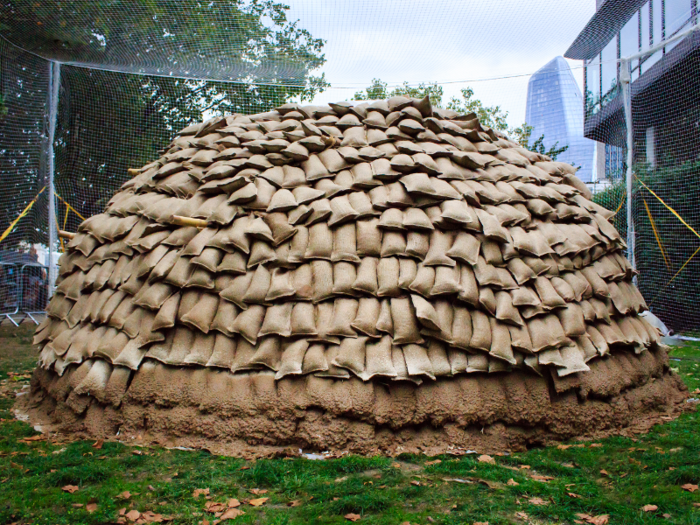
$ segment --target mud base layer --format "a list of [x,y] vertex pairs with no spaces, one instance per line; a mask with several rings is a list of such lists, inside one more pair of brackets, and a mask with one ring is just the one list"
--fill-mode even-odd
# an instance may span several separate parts
[[170,367],[147,361],[138,371],[125,374],[121,385],[109,384],[91,391],[84,385],[90,366],[72,367],[59,377],[55,372],[37,369],[33,375],[31,392],[17,407],[28,414],[33,424],[49,425],[51,429],[96,438],[207,449],[218,454],[258,457],[282,453],[286,450],[347,451],[364,454],[380,453],[422,452],[431,455],[455,449],[474,449],[485,452],[513,450],[574,438],[598,438],[613,434],[629,434],[643,431],[682,412],[687,390],[678,376],[669,370],[666,352],[661,348],[638,355],[622,353],[592,362],[591,371],[562,379],[526,374],[474,374],[415,386],[410,383],[382,383],[323,379],[312,376],[275,381],[273,373],[235,374],[224,371]]

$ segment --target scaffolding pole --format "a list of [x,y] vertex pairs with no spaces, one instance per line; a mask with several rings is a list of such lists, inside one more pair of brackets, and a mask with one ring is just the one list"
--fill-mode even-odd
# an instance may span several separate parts
[[627,249],[628,259],[633,269],[636,269],[635,258],[635,232],[632,205],[634,143],[634,132],[632,118],[631,87],[631,61],[626,58],[621,60],[620,65],[620,82],[622,89],[626,130],[627,161],[626,172],[626,207],[627,229]]
[[61,65],[57,62],[49,61],[49,94],[48,107],[49,111],[47,155],[48,195],[49,202],[48,205],[48,259],[47,263],[48,271],[48,297],[50,298],[53,293],[57,276],[57,267],[53,259],[53,254],[56,248],[57,234],[58,230],[56,221],[54,179],[55,165],[55,153],[54,148],[58,109],[59,92],[61,77]]

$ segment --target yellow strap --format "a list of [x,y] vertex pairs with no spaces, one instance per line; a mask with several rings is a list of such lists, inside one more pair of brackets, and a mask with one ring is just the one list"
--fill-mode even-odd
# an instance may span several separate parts
[[46,186],[44,186],[35,197],[24,209],[19,215],[9,226],[3,233],[0,237],[0,242],[2,242],[12,231],[16,225],[29,211],[37,200],[39,196],[45,190]]
[[671,271],[671,267],[661,240],[653,218],[650,211],[649,207],[645,199],[643,197],[643,202],[648,215],[649,220],[658,245],[668,270]]
[[688,264],[700,251],[700,246],[687,260],[670,280],[666,283],[649,304],[651,306],[654,302],[661,294],[671,283],[681,272]]
[[700,239],[700,235],[672,208],[668,205],[652,190],[640,179],[637,178],[640,184],[646,189],[655,197],[683,224],[689,229]]
[[626,199],[626,195],[623,195],[622,199],[618,207],[615,211],[613,216],[611,216],[611,219],[619,212]]
[[83,221],[86,220],[78,211],[74,208],[64,199],[59,195],[56,193],[54,193],[58,199],[59,199],[66,205],[68,209],[72,211],[82,219]]

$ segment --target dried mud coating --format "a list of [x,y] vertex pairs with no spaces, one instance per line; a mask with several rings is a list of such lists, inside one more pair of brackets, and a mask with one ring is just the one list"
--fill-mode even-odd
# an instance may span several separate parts
[[289,104],[264,114],[221,117],[183,129],[158,160],[140,169],[110,201],[104,213],[85,220],[61,259],[57,289],[34,341],[42,349],[30,396],[23,403],[36,421],[52,422],[64,430],[103,437],[138,435],[155,442],[202,447],[233,454],[267,453],[289,445],[320,449],[441,451],[453,447],[520,447],[551,440],[645,428],[663,413],[673,412],[685,396],[683,384],[669,370],[657,331],[638,315],[647,308],[632,282],[633,272],[623,255],[624,242],[608,220],[612,213],[595,204],[571,166],[529,151],[479,123],[476,117],[431,107],[429,101],[398,97],[385,101],[308,106]]

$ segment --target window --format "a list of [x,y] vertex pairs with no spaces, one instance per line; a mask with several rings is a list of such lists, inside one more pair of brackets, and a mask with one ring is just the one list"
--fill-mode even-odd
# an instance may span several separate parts
[[601,93],[600,84],[600,57],[597,56],[587,63],[585,71],[586,78],[585,93],[585,107],[586,115],[591,115],[597,113],[600,108],[600,97]]
[[610,100],[615,97],[617,93],[618,71],[618,39],[616,35],[603,50],[601,54],[601,85],[602,89],[601,98],[601,105],[603,106]]
[[664,4],[665,33],[665,38],[671,37],[682,29],[690,26],[691,12],[691,0],[665,0]]
[[652,2],[650,1],[645,4],[640,10],[640,34],[641,46],[640,50],[644,51],[650,47],[651,35],[650,31],[651,21],[651,6]]
[[639,14],[637,11],[620,31],[620,56],[624,58],[637,53],[639,50]]
[[[665,39],[667,39],[676,34],[690,27],[692,23],[691,20],[692,11],[691,0],[664,0],[664,7]],[[681,42],[677,41],[665,47],[665,52],[668,52]]]
[[[663,5],[662,0],[650,0],[649,5],[650,10],[649,14],[651,25],[651,30],[650,32],[653,46],[659,43],[663,40],[664,29],[663,24]],[[663,55],[663,51],[661,50],[643,59],[642,70],[644,72],[648,71],[653,65],[661,59]]]

